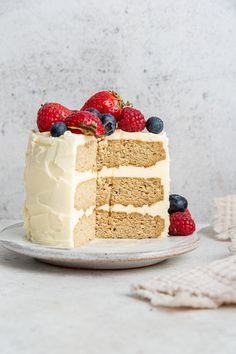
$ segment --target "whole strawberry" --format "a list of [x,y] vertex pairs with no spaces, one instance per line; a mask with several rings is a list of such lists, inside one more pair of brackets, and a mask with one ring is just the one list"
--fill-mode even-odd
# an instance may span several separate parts
[[124,104],[123,100],[122,99],[116,92],[112,91],[101,91],[96,93],[91,97],[87,100],[81,109],[81,111],[87,110],[88,108],[92,108],[97,110],[101,113],[111,114],[115,117],[117,121],[121,119],[122,110],[125,105],[130,104],[128,103]]
[[195,230],[195,223],[193,219],[189,216],[186,216],[185,212],[177,212],[172,214],[171,213],[170,218],[169,235],[178,236],[187,236],[192,234]]
[[66,118],[65,123],[67,127],[71,132],[76,134],[93,135],[97,137],[104,135],[105,135],[106,132],[104,127],[100,119],[94,114],[90,112],[86,111],[78,111],[80,112],[75,112]]
[[125,107],[123,110],[122,114],[122,118],[119,122],[118,124],[118,128],[122,129],[123,131],[132,132],[137,132],[141,131],[145,128],[146,122],[144,117],[142,113],[138,110],[134,108],[130,107]]
[[42,105],[37,114],[37,125],[40,132],[50,131],[51,128],[54,123],[64,121],[66,117],[70,115],[72,112],[71,110],[58,103],[47,103],[43,105]]

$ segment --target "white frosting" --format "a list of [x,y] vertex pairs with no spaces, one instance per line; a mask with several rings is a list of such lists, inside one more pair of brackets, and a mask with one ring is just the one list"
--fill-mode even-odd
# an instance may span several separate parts
[[77,210],[75,208],[75,212],[77,216],[76,223],[77,223],[79,219],[83,216],[88,216],[92,215],[95,209],[95,204],[94,206],[90,206],[89,208],[84,211],[83,209]]
[[108,140],[123,140],[121,139],[128,140],[136,140],[148,142],[154,141],[153,142],[157,141],[161,141],[166,139],[166,134],[163,130],[159,135],[148,132],[142,131],[144,132],[134,132],[136,133],[131,132],[127,132],[120,130],[122,129],[117,129],[114,134],[111,135],[106,138]]
[[77,186],[78,184],[88,180],[93,179],[97,177],[97,173],[92,171],[88,171],[82,172],[75,171],[75,177]]
[[86,142],[96,138],[74,134],[67,132],[60,137],[55,138],[51,137],[49,133],[37,133],[31,132],[26,156],[25,179],[25,184],[26,196],[24,212],[25,227],[28,239],[38,243],[70,248],[74,247],[73,232],[78,219],[84,215],[90,215],[95,207],[90,208],[86,211],[74,209],[74,198],[77,184],[95,176],[91,171],[85,172],[76,172],[75,169],[77,150],[78,145],[82,145]]
[[144,205],[140,207],[135,207],[132,205],[125,206],[121,204],[116,204],[112,206],[109,207],[108,203],[104,205],[98,208],[98,209],[102,210],[118,212],[123,212],[130,213],[137,212],[143,214],[143,215],[148,214],[152,216],[154,216],[158,215],[165,219],[166,215],[166,214],[163,201],[152,204],[151,206],[148,205]]
[[[25,199],[24,218],[27,238],[35,242],[59,247],[74,248],[73,230],[75,226],[80,218],[84,215],[91,215],[95,207],[94,205],[85,211],[74,209],[74,198],[77,184],[86,181],[97,176],[97,174],[91,171],[81,172],[75,171],[76,163],[77,147],[95,139],[94,137],[74,134],[67,132],[60,137],[54,138],[50,136],[50,133],[39,133],[31,132],[26,156],[25,179],[26,201]],[[98,174],[99,177],[111,176],[130,177],[158,177],[162,179],[162,183],[164,187],[164,200],[151,206],[144,206],[137,208],[130,206],[115,205],[109,210],[119,211],[147,213],[154,216],[159,215],[165,219],[165,229],[162,235],[167,234],[169,219],[167,211],[169,203],[169,169],[168,140],[164,132],[158,135],[147,133],[129,133],[117,130],[114,134],[108,137],[109,140],[117,139],[151,141],[162,141],[167,154],[166,160],[158,162],[155,166],[148,167],[122,166],[118,168],[108,168],[104,167]],[[101,206],[105,209],[109,206]]]

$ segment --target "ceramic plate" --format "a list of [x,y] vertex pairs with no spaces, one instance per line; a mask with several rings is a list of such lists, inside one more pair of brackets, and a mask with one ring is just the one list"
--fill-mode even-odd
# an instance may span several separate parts
[[99,239],[92,241],[86,245],[79,248],[70,250],[53,248],[35,244],[25,239],[25,235],[22,222],[5,228],[0,235],[0,243],[6,248],[16,253],[35,258],[41,261],[52,264],[66,267],[98,269],[124,269],[148,266],[158,263],[164,260],[184,254],[193,250],[198,247],[199,241],[199,237],[197,233],[187,237],[182,236],[178,237],[167,237],[161,240],[155,239],[133,240],[117,240]]

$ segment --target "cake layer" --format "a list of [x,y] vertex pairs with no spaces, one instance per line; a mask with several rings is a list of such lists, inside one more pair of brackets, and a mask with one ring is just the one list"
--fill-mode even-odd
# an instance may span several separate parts
[[115,167],[132,165],[133,166],[138,166],[147,167],[155,165],[159,161],[166,159],[166,153],[163,147],[163,143],[160,141],[150,141],[132,140],[134,139],[126,140],[106,140],[100,141],[98,145],[97,164],[97,169],[100,170],[105,166],[110,168]]
[[90,140],[83,145],[79,145],[77,148],[76,166],[76,170],[80,172],[89,171],[87,170],[95,171],[96,169],[96,162],[97,146],[97,142],[96,138],[90,136],[86,138]]
[[82,245],[85,244],[91,240],[95,239],[95,222],[96,224],[95,212],[91,213],[93,214],[87,216],[85,215],[80,218],[74,229],[74,247],[77,247]]
[[146,205],[151,205],[159,201],[163,200],[164,194],[164,190],[160,178],[152,178],[118,177],[106,177],[102,178],[97,178],[97,191],[96,204],[98,207],[106,204],[108,205],[121,204],[125,206],[132,205],[135,207]]
[[110,212],[102,210],[96,210],[96,237],[101,238],[134,239],[155,238],[159,237],[162,233],[164,229],[164,220],[159,216],[151,216],[147,214],[143,215],[138,213]]
[[96,179],[94,178],[89,180],[81,182],[77,186],[75,194],[75,208],[79,210],[81,209],[85,211],[86,210],[90,207],[96,205]]

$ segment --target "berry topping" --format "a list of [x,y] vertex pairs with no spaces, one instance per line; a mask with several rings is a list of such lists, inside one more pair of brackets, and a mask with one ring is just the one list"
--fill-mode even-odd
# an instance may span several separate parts
[[103,114],[100,119],[101,119],[103,125],[106,131],[106,134],[107,136],[113,134],[115,131],[117,122],[113,115],[109,114]]
[[63,122],[56,122],[58,123],[54,123],[51,128],[50,133],[51,131],[51,136],[56,137],[58,137],[64,134],[67,129],[67,127],[65,123]]
[[148,131],[155,134],[159,134],[163,129],[163,122],[160,118],[156,117],[150,117],[147,121],[146,123],[146,127]]
[[195,230],[195,224],[194,220],[190,217],[183,215],[185,214],[181,212],[177,212],[170,215],[170,219],[169,234],[175,236],[187,236],[192,234]]
[[68,117],[66,118],[65,122],[67,126],[67,127],[72,133],[79,134],[90,135],[94,135],[97,137],[105,135],[106,131],[102,124],[101,120],[94,114],[87,111],[81,111],[73,113]]
[[183,212],[187,209],[188,205],[187,199],[181,196],[176,194],[173,194],[169,196],[170,206],[168,211],[170,215],[171,214],[177,212]]
[[123,130],[123,131],[132,132],[137,132],[142,131],[145,127],[145,123],[146,125],[145,119],[142,113],[138,110],[131,107],[125,107],[123,110],[122,114],[122,118],[120,122],[119,120],[118,127],[119,128]]
[[190,209],[187,209],[183,212],[182,213],[183,215],[187,217],[192,218],[192,216],[189,210]]
[[42,105],[38,112],[37,117],[37,122],[38,128],[40,132],[50,131],[51,128],[53,123],[60,122],[64,121],[66,117],[70,115],[73,112],[62,105],[58,103],[47,103],[43,105]]
[[84,110],[90,112],[94,114],[98,117],[101,118],[101,114],[102,115],[97,109],[93,108],[88,108]]
[[86,101],[86,102],[81,109],[81,111],[87,110],[87,109],[92,107],[92,108],[97,110],[101,113],[113,114],[112,115],[117,119],[115,120],[120,120],[121,118],[122,110],[125,105],[130,105],[129,101],[125,104],[122,99],[116,92],[112,91],[102,91],[96,93]]

